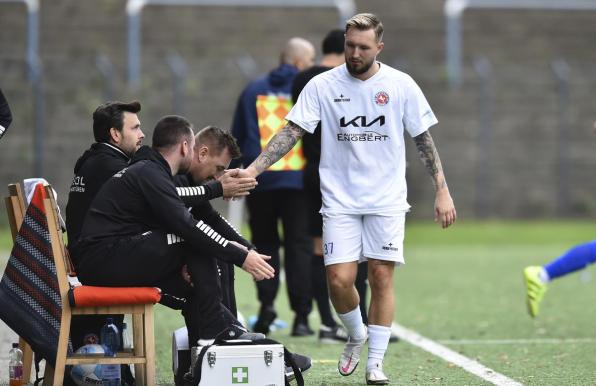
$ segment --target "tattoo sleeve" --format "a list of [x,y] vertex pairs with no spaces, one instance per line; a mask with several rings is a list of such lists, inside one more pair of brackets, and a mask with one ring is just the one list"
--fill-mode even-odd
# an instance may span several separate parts
[[441,162],[430,132],[428,130],[423,133],[413,138],[422,162],[425,166],[431,177],[435,188],[437,190],[447,187],[447,184],[444,176]]
[[285,127],[280,131],[270,140],[265,149],[255,160],[252,164],[260,174],[280,159],[293,148],[298,141],[306,132],[304,129],[290,121],[289,120]]

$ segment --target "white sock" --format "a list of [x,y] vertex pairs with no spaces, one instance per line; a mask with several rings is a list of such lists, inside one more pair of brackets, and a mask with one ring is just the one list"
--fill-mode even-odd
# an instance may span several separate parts
[[546,270],[542,267],[540,272],[539,275],[540,280],[544,283],[548,283],[550,280],[550,278]]
[[358,340],[366,339],[366,333],[365,326],[363,322],[359,307],[357,306],[355,309],[344,314],[337,313],[339,318],[342,322],[351,338]]
[[387,349],[391,333],[391,328],[389,327],[377,325],[369,325],[368,329],[369,333],[367,372],[374,368],[382,368],[382,364],[385,353]]

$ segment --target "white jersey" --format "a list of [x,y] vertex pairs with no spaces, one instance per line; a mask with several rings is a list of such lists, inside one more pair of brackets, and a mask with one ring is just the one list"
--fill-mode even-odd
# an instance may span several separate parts
[[379,71],[369,79],[363,81],[351,76],[344,64],[315,77],[305,86],[296,103],[286,118],[310,133],[314,131],[318,123],[321,122],[321,147],[320,172],[322,199],[322,213],[371,214],[387,214],[409,210],[405,173],[405,155],[404,128],[413,138],[438,122],[421,90],[410,76],[381,63]]

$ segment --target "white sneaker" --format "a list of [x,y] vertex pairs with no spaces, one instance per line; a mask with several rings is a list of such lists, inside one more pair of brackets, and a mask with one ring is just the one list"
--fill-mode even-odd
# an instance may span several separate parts
[[366,375],[366,381],[367,385],[385,385],[389,384],[389,380],[384,373],[382,369],[383,368],[374,368],[370,370],[367,370]]
[[349,337],[344,349],[340,357],[338,364],[338,369],[339,373],[343,376],[347,376],[352,374],[356,368],[360,360],[360,355],[363,347],[367,340],[369,331],[365,330],[366,335],[364,339],[356,340],[351,337]]

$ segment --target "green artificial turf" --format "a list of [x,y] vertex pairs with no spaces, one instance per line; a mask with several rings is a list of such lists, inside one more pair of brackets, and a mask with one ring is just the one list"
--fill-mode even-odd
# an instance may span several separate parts
[[[555,258],[575,244],[596,238],[596,226],[590,222],[558,221],[502,221],[474,222],[459,221],[452,229],[443,230],[431,222],[414,222],[407,224],[405,246],[406,265],[395,271],[396,322],[428,338],[438,342],[518,382],[529,385],[596,385],[596,309],[594,302],[596,291],[596,274],[593,267],[557,280],[550,284],[539,316],[534,321],[526,313],[522,269],[528,265],[541,265]],[[406,342],[389,345],[384,367],[393,384],[411,385],[484,385],[489,383],[440,358]],[[318,343],[317,337],[295,338],[289,336],[289,327],[269,334],[272,338],[284,343],[290,350],[311,356],[315,363],[305,378],[307,385],[364,385],[364,362],[351,377],[340,377],[335,364],[343,346]],[[171,333],[185,323],[179,313],[157,305],[155,328],[159,385],[173,384],[171,365]],[[237,269],[236,291],[239,310],[247,317],[256,314],[259,306],[253,281],[247,274]],[[289,324],[293,321],[283,285],[275,304],[279,317]],[[10,231],[5,228],[0,231],[0,244],[2,267],[6,260],[11,246]],[[319,322],[316,307],[310,317],[311,328],[317,330]]]
[[[557,221],[514,221],[467,222],[461,221],[454,227],[444,231],[431,222],[416,222],[407,225],[405,247],[406,265],[395,272],[396,322],[479,362],[495,371],[524,384],[535,385],[575,385],[596,384],[596,313],[594,303],[596,280],[591,277],[593,269],[574,274],[551,283],[538,318],[533,321],[526,313],[524,299],[525,295],[521,271],[526,266],[546,263],[577,243],[594,239],[596,226],[589,222]],[[384,367],[393,384],[413,385],[483,385],[489,383],[448,362],[405,342],[390,344]],[[306,376],[306,385],[364,385],[364,362],[351,377],[341,377],[336,370],[336,361],[343,346],[320,344],[316,337],[292,338],[288,328],[271,333],[271,337],[284,343],[291,350],[312,356],[315,365]],[[160,384],[171,384],[171,332],[184,324],[178,313],[158,305],[156,327],[158,358],[158,373]],[[254,284],[248,275],[237,268],[236,290],[239,310],[248,318],[259,310]],[[276,302],[276,308],[281,319],[291,325],[292,317],[288,305],[286,291],[281,289]],[[310,316],[311,326],[316,330],[319,322],[316,310]],[[556,339],[577,339],[567,343]]]

